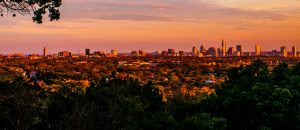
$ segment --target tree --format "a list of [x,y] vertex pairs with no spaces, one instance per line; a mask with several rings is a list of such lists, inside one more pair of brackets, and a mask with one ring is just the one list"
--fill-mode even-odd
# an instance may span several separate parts
[[184,126],[185,129],[189,129],[204,130],[224,130],[226,127],[226,120],[222,118],[220,118],[212,117],[210,114],[206,113],[202,113],[200,114],[196,114],[190,117],[189,117],[183,122]]
[[43,14],[44,16],[47,12],[49,14],[48,16],[50,20],[50,21],[57,20],[60,18],[60,13],[58,8],[60,7],[62,0],[0,0],[0,14],[2,17],[5,13],[10,14],[14,17],[16,16],[16,13],[23,15],[29,15],[32,13],[33,13],[33,17],[32,18],[34,22],[41,24],[43,19]]
[[[268,71],[266,64],[260,61],[255,61],[254,63],[248,66],[229,70],[228,75],[228,80],[223,84],[221,89],[217,89],[216,94],[218,96],[210,96],[208,100],[202,102],[202,108],[207,109],[206,111],[216,117],[221,117],[226,119],[228,129],[300,129],[299,102],[300,96],[298,86],[300,77],[292,74],[290,69],[286,63],[282,63],[276,67],[272,71]],[[293,72],[295,75],[297,72],[297,67],[294,67]]]

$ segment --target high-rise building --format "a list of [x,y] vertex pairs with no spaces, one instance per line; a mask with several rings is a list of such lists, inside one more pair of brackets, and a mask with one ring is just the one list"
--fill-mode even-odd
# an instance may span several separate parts
[[242,56],[243,54],[242,46],[241,45],[237,45],[236,47],[237,51],[235,52],[237,52],[237,56]]
[[214,47],[211,47],[207,50],[206,55],[208,56],[217,57],[218,56],[217,51],[218,50]]
[[221,50],[222,52],[222,56],[226,56],[227,46],[227,44],[225,40],[222,40],[222,46]]
[[85,55],[88,56],[90,55],[90,49],[86,49],[85,51]]
[[47,56],[48,54],[48,49],[45,47],[44,46],[43,52],[43,56]]
[[207,50],[206,49],[203,44],[202,46],[201,44],[200,48],[200,52],[204,54],[204,52],[205,54]]
[[294,47],[293,45],[292,50],[293,57],[297,57],[297,50],[295,46]]
[[218,56],[223,56],[222,49],[223,48],[217,48],[217,52]]
[[65,51],[61,51],[63,52],[58,52],[58,56],[61,57],[67,57],[72,55],[71,52]]
[[112,57],[113,56],[117,56],[118,54],[117,49],[112,49],[111,52]]
[[261,45],[260,44],[256,44],[255,47],[255,52],[256,56],[262,55],[261,54]]
[[287,57],[288,56],[288,52],[286,47],[284,46],[283,46],[280,48],[280,52],[282,57]]
[[199,52],[199,50],[195,47],[193,47],[192,50],[194,56],[197,56]]
[[233,56],[235,51],[235,48],[234,47],[230,47],[228,50],[227,54],[231,56]]

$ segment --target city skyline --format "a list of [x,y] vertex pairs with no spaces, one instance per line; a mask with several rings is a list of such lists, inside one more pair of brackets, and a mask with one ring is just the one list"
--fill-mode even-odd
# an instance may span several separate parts
[[0,35],[2,36],[0,40],[0,52],[5,53],[17,52],[32,53],[40,53],[40,47],[48,46],[50,53],[66,49],[67,50],[76,51],[82,48],[94,48],[98,50],[110,51],[111,47],[119,50],[126,51],[142,49],[149,51],[153,51],[170,48],[177,48],[185,51],[190,50],[190,46],[199,46],[203,44],[206,46],[219,46],[220,39],[226,39],[228,47],[238,44],[242,44],[245,51],[252,50],[256,43],[260,43],[262,49],[269,50],[278,49],[278,46],[285,46],[289,48],[300,44],[300,25],[300,14],[298,10],[300,9],[300,1],[294,0],[279,0],[275,1],[267,0],[248,0],[244,1],[236,0],[220,0],[216,1],[200,0],[152,0],[154,1],[136,0],[132,1],[126,0],[87,0],[85,3],[80,0],[64,0],[61,7],[61,18],[59,21],[49,22],[45,19],[44,23],[40,25],[32,22],[31,17],[18,15],[14,18],[6,16],[0,18]]
[[[65,50],[73,52],[76,52],[85,53],[84,47],[85,48],[93,48],[94,51],[99,51],[110,52],[112,48],[113,49],[117,49],[120,53],[128,53],[134,50],[143,50],[147,52],[151,52],[160,51],[166,50],[170,48],[173,48],[177,50],[188,52],[192,52],[191,47],[195,46],[199,51],[199,48],[203,45],[208,48],[209,47],[214,47],[218,48],[218,47],[222,48],[221,45],[215,44],[211,44],[213,46],[210,46],[210,44],[193,44],[191,46],[187,46],[179,48],[173,47],[172,46],[161,48],[149,49],[141,47],[142,48],[137,47],[129,48],[121,48],[115,47],[117,48],[106,47],[88,46],[84,45],[77,47],[69,46],[59,47],[56,45],[51,45],[45,46],[48,44],[40,44],[34,45],[33,44],[34,48],[26,48],[22,47],[18,48],[5,46],[0,44],[1,48],[0,50],[0,54],[25,53],[23,54],[43,54],[43,51],[41,51],[41,48],[47,47],[48,54],[49,53],[54,53]],[[248,43],[247,45],[240,43],[236,43],[238,44],[227,44],[227,51],[230,47],[234,47],[234,49],[236,49],[236,45],[241,45],[243,46],[243,50],[247,52],[255,52],[255,45],[258,43],[254,43],[250,45]],[[291,51],[293,46],[297,47],[297,45],[292,45],[288,46],[284,44],[278,46],[273,48],[265,48],[267,47],[262,45],[264,44],[260,44],[262,53],[264,51],[280,50],[280,47],[283,46],[287,47],[289,51]],[[23,45],[19,45],[22,46],[29,46],[25,44]]]
[[[286,57],[289,56],[295,57],[299,57],[300,53],[297,48],[297,46],[293,46],[289,48],[284,45],[278,48],[270,50],[264,50],[261,48],[261,44],[257,43],[258,44],[255,44],[254,48],[248,51],[248,50],[244,51],[244,46],[240,44],[237,44],[233,46],[227,46],[227,42],[223,39],[220,46],[204,46],[206,45],[202,44],[199,46],[192,46],[189,51],[188,49],[187,51],[178,49],[179,48],[171,48],[171,47],[154,51],[148,51],[143,49],[139,49],[135,50],[133,49],[129,51],[119,50],[115,48],[113,48],[108,51],[96,49],[86,48],[81,48],[75,51],[64,49],[57,51],[52,51],[54,52],[49,51],[48,47],[44,46],[41,52],[35,53],[31,52],[31,53],[16,52],[6,53],[8,54],[3,53],[1,54],[8,55],[20,54],[31,55],[39,55],[43,56],[54,55],[58,54],[59,55],[69,56],[74,55],[92,55],[96,54],[97,55],[101,53],[102,54],[112,54],[112,56],[116,56],[120,54],[129,54],[134,52],[137,53],[141,52],[147,54],[158,54],[169,53],[171,50],[173,54],[173,57],[175,53],[179,54],[181,53],[192,54],[193,56],[197,56],[202,57],[208,55],[220,57],[229,56],[243,56],[241,55],[260,56],[262,52],[263,53],[267,53],[278,56],[278,55]],[[272,54],[272,53],[276,53],[277,54]]]

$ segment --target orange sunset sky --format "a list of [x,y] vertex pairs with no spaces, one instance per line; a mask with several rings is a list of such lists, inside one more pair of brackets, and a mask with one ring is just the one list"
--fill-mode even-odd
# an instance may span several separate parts
[[165,50],[169,48],[174,48],[178,50],[191,51],[192,46],[199,47],[202,43],[208,48],[209,46],[220,47],[222,39],[226,39],[228,46],[234,46],[241,43],[246,51],[253,51],[255,43],[261,43],[263,51],[267,50],[278,49],[283,45],[287,46],[290,50],[291,46],[296,46],[300,48],[300,0],[63,0],[63,4],[60,8],[61,14],[61,19],[50,23],[45,15],[44,24],[37,24],[31,21],[31,16],[18,16],[14,18],[7,16],[0,18],[0,53],[22,52],[27,53],[41,53],[44,46],[48,48],[51,54],[58,51],[67,50],[75,52],[79,49],[82,53],[85,48],[89,48],[93,51],[100,50],[108,52],[110,49],[115,48],[122,52],[127,52],[134,50],[142,49],[149,52]]

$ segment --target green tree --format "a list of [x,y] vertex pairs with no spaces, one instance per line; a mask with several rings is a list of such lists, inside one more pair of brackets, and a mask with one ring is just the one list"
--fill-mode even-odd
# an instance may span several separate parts
[[228,80],[223,84],[221,89],[216,89],[217,96],[210,96],[207,101],[202,102],[204,109],[204,111],[208,112],[218,117],[224,117],[227,121],[228,129],[299,129],[299,105],[300,103],[299,88],[295,87],[298,83],[298,79],[295,75],[291,75],[291,70],[286,63],[282,63],[269,72],[266,64],[260,61],[256,61],[251,65],[230,70],[228,76]]
[[44,117],[44,112],[47,111],[47,105],[44,101],[43,98],[44,99],[40,92],[36,91],[33,86],[32,86],[28,84],[21,78],[15,77],[15,78],[11,84],[8,80],[8,82],[1,82],[0,85],[1,86],[0,91],[0,128],[9,129],[33,129],[37,128],[45,122]]
[[192,116],[187,118],[183,123],[184,127],[184,129],[195,130],[224,130],[226,127],[226,121],[225,119],[212,117],[210,114],[206,113],[202,113],[200,114],[196,114]]
[[289,68],[287,63],[284,62],[280,64],[276,67],[274,69],[272,72],[272,80],[273,84],[277,85],[281,85],[282,86],[290,84],[291,69]]

